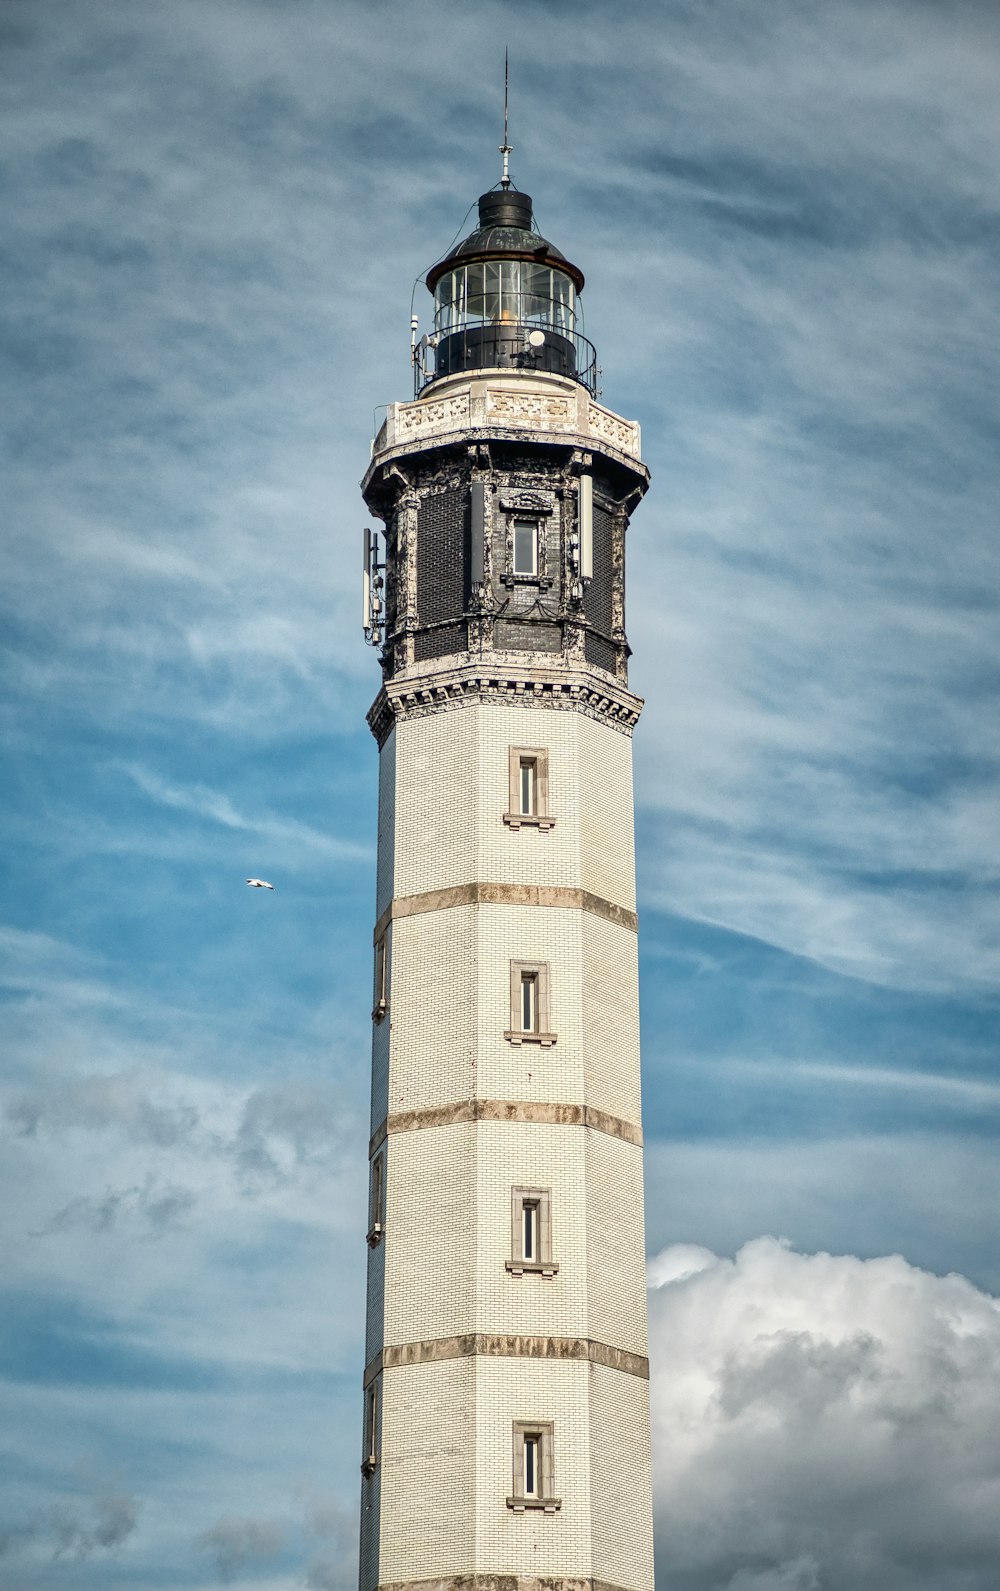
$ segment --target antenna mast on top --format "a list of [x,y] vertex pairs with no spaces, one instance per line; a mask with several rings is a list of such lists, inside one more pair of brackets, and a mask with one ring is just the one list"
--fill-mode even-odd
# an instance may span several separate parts
[[503,158],[501,186],[506,190],[510,188],[509,163],[509,156],[512,150],[508,140],[508,102],[509,72],[508,51],[505,47],[505,76],[504,99],[504,140],[499,150]]

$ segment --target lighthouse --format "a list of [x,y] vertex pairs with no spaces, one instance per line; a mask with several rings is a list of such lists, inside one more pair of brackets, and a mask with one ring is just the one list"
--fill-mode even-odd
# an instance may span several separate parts
[[414,343],[414,398],[389,405],[361,489],[377,528],[365,530],[365,632],[381,655],[382,682],[368,717],[380,757],[374,962],[366,1351],[364,1355],[360,1591],[585,1591],[650,1591],[653,1584],[631,737],[643,703],[629,690],[625,586],[627,524],[648,485],[637,425],[599,402],[596,352],[580,331],[583,272],[538,232],[529,196],[512,186],[505,178],[479,200],[476,228],[427,272],[434,328]]

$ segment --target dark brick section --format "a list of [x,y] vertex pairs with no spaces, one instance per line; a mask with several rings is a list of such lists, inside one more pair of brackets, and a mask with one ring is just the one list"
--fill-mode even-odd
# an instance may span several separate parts
[[468,626],[464,622],[444,625],[436,629],[418,631],[414,638],[414,657],[417,662],[432,660],[458,652],[466,651],[468,644]]
[[[547,664],[561,658],[573,669],[588,665],[626,685],[628,650],[624,628],[625,537],[628,517],[645,484],[641,475],[613,460],[545,440],[534,446],[494,438],[488,446],[477,440],[457,445],[452,439],[387,463],[366,482],[366,502],[386,526],[386,635],[382,663],[386,681],[405,669],[455,661],[463,655],[532,656]],[[581,585],[576,540],[580,473],[590,469],[593,481],[594,577]],[[513,567],[514,525],[519,517],[537,524],[537,565],[531,575]],[[477,583],[473,591],[473,495],[477,494]]]
[[614,644],[592,633],[587,633],[584,642],[584,650],[586,661],[612,674],[616,673],[616,648]]
[[538,651],[553,653],[560,653],[562,645],[562,633],[560,625],[536,621],[517,623],[502,619],[496,622],[494,633],[494,646],[502,650]]

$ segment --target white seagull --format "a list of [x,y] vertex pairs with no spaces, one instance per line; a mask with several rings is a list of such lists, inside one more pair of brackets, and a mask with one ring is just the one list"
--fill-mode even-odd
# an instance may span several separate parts
[[248,878],[246,882],[248,886],[258,888],[273,890],[275,886],[264,880],[256,878]]

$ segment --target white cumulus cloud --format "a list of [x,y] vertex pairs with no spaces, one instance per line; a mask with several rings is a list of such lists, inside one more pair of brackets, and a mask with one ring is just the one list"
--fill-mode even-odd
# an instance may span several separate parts
[[666,1250],[651,1262],[650,1312],[658,1577],[676,1591],[993,1591],[1000,1559],[1000,1303],[959,1275],[934,1276],[895,1256],[873,1259],[794,1252],[781,1241],[764,1236],[745,1245],[732,1261],[686,1247]]

